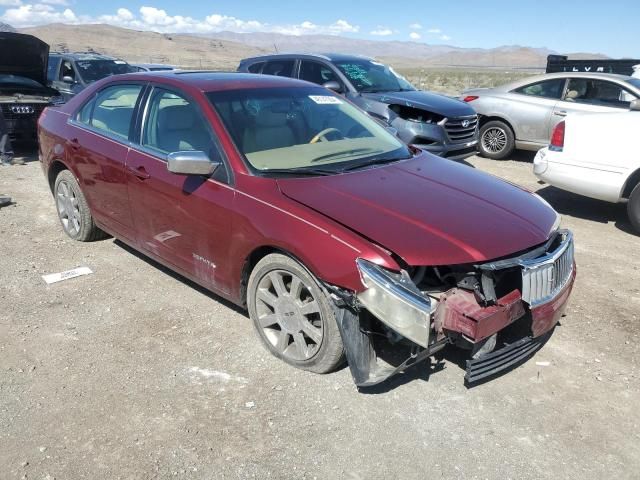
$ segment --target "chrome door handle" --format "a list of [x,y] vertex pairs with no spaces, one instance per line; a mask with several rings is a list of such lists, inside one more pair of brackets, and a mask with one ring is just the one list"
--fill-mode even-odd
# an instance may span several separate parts
[[565,111],[554,111],[554,115],[563,117],[567,115],[567,112]]

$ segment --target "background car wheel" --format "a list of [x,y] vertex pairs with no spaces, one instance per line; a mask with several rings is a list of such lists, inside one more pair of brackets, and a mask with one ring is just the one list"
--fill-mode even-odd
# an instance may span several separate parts
[[280,254],[270,254],[258,262],[251,273],[248,284],[247,299],[249,314],[262,341],[273,355],[298,368],[318,373],[328,373],[344,362],[344,349],[330,300],[317,281],[307,269],[290,257]]
[[513,132],[509,126],[505,123],[500,121],[489,121],[482,126],[479,133],[480,137],[479,147],[481,155],[488,158],[497,160],[504,159],[512,153],[515,147],[515,140]]
[[636,232],[640,233],[640,182],[633,190],[630,196],[627,204],[627,208],[628,216],[632,225]]
[[68,170],[63,170],[57,175],[54,186],[54,196],[59,219],[66,234],[74,240],[86,242],[105,238],[106,234],[95,225],[85,198],[73,174]]

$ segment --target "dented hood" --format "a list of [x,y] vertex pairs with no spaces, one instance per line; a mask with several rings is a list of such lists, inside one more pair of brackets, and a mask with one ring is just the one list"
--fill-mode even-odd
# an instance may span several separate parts
[[539,198],[516,186],[475,169],[424,153],[412,159],[384,166],[337,175],[306,178],[278,179],[278,185],[284,195],[330,218],[400,256],[410,265],[445,265],[480,262],[506,256],[540,244],[549,237],[557,217],[555,211]]
[[47,71],[49,51],[49,45],[34,36],[30,35],[8,32],[0,32],[0,74],[8,74],[25,77],[33,80],[46,87],[47,81]]
[[373,93],[363,93],[362,95],[367,98],[388,104],[396,104],[403,105],[424,110],[442,115],[446,117],[454,117],[476,115],[474,109],[466,103],[456,99],[433,93],[422,91],[401,91],[397,92]]

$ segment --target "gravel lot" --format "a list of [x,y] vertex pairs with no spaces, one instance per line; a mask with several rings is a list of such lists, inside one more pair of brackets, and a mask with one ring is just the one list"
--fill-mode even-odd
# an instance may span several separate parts
[[[425,363],[371,394],[357,393],[347,368],[325,377],[298,371],[270,356],[261,346],[246,314],[112,240],[86,244],[75,243],[64,236],[38,162],[28,153],[28,165],[0,168],[0,192],[12,196],[16,204],[0,209],[0,479],[174,479],[261,478],[296,479],[459,478],[464,479],[637,478],[640,470],[640,348],[640,237],[631,233],[624,207],[587,199],[538,184],[531,171],[532,154],[523,154],[502,163],[473,157],[468,163],[538,192],[563,214],[564,224],[575,231],[578,278],[567,314],[544,349],[528,362],[504,376],[472,389],[464,388],[462,368],[445,358],[442,370],[429,375]],[[96,273],[47,286],[40,276],[78,266],[88,266]]]

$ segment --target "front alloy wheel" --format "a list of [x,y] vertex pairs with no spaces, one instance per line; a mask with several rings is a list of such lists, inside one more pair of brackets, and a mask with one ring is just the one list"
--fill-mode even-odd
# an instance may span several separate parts
[[480,153],[485,157],[498,160],[503,159],[510,155],[513,151],[515,147],[515,140],[514,135],[510,127],[502,121],[489,121],[480,128]]
[[280,254],[271,254],[262,259],[255,267],[248,281],[247,302],[250,316],[262,341],[275,356],[296,367],[318,373],[326,373],[336,368],[343,360],[343,346],[329,298],[309,271],[290,257]]

